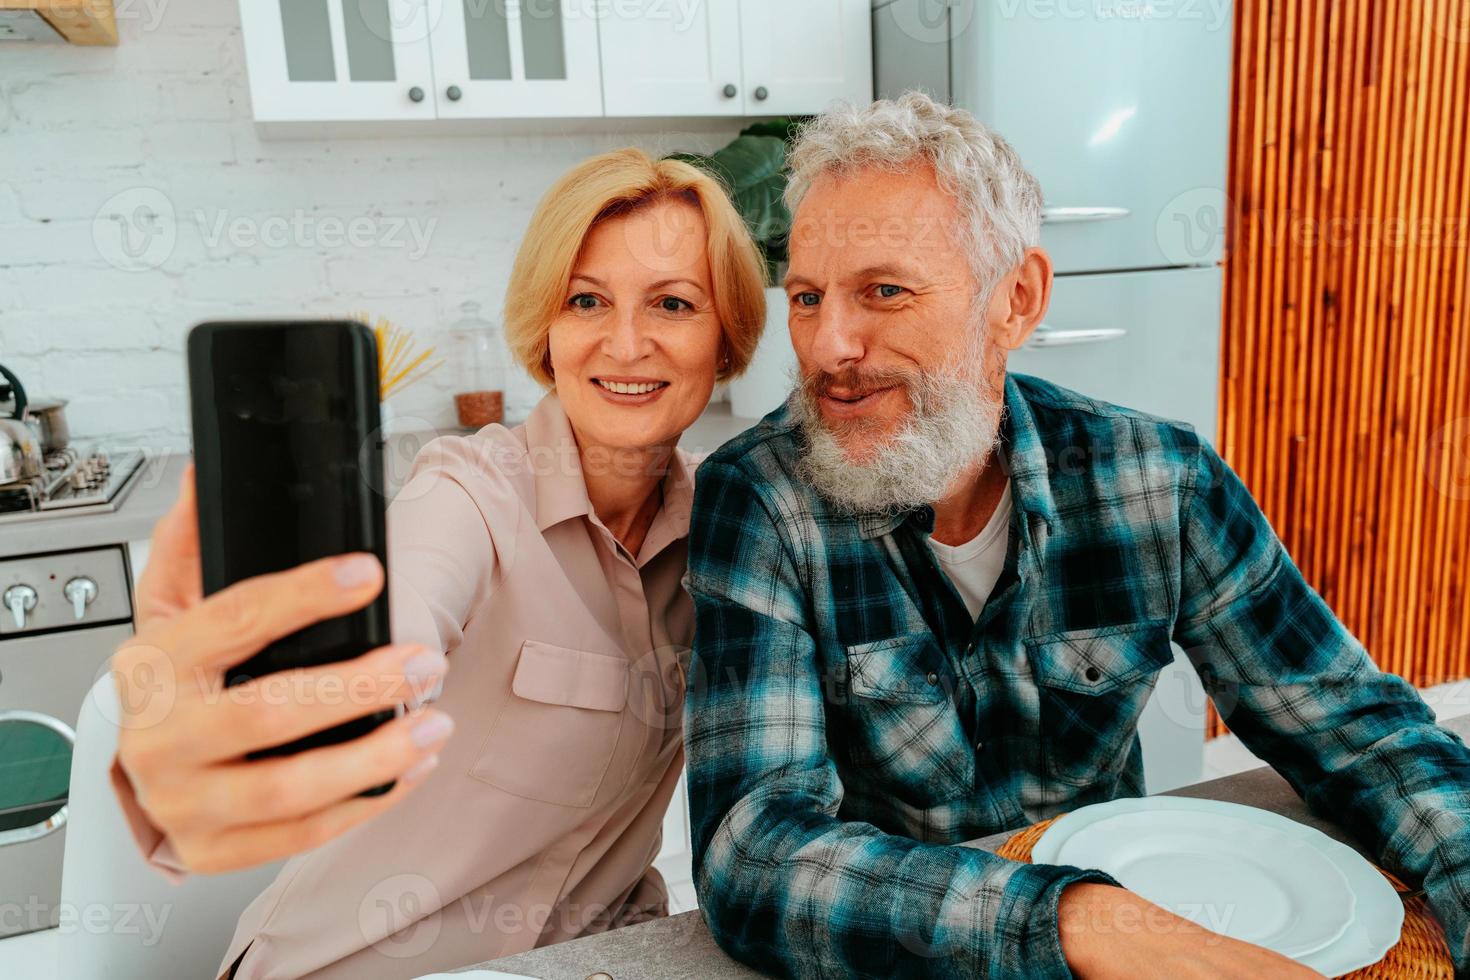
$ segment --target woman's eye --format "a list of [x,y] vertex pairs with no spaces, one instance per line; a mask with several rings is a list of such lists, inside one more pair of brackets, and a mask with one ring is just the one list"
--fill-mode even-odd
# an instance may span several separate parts
[[891,298],[895,297],[904,291],[903,287],[892,284],[880,284],[877,288],[878,295],[883,298]]
[[810,307],[817,305],[820,301],[820,297],[814,292],[807,291],[795,294],[793,298],[798,305]]
[[594,309],[598,304],[598,298],[592,294],[582,293],[572,296],[568,302],[571,307],[578,309]]
[[658,301],[658,304],[661,309],[668,312],[679,312],[693,309],[693,305],[687,301],[677,297],[671,296],[665,296]]

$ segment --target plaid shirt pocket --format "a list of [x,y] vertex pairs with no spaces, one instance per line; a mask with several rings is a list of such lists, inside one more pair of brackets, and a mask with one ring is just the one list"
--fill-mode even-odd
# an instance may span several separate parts
[[1080,786],[1097,786],[1100,774],[1120,774],[1132,754],[1138,719],[1153,689],[1159,672],[1173,661],[1169,626],[1162,621],[1071,631],[1026,640],[1039,689],[1040,726],[1047,772],[1061,781]]
[[[846,728],[845,748],[851,761],[889,789],[917,806],[973,791],[973,760],[961,750],[967,743],[952,703],[953,678],[942,650],[932,635],[923,632],[846,646],[846,660],[849,695],[841,706]],[[933,799],[910,798],[917,795]]]

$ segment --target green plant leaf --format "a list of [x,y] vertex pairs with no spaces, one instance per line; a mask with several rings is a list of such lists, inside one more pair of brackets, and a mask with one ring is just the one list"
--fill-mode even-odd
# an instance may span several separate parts
[[739,137],[713,154],[710,159],[717,171],[726,176],[726,184],[732,199],[755,239],[764,245],[789,233],[791,218],[782,199],[786,184],[785,167],[786,143],[778,137],[749,135]]

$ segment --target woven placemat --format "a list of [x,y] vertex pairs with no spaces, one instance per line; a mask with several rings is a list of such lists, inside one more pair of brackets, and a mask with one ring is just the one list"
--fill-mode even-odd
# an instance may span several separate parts
[[[1453,980],[1454,974],[1452,957],[1442,927],[1432,915],[1423,897],[1405,899],[1405,919],[1400,940],[1378,963],[1344,975],[1345,980]],[[1020,831],[1011,837],[996,852],[1001,856],[1015,861],[1029,862],[1033,846],[1057,817]],[[1411,890],[1392,875],[1379,869],[1400,894]]]

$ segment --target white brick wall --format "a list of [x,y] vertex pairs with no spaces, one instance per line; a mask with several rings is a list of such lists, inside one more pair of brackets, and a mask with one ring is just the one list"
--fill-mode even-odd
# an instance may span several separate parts
[[[439,340],[465,300],[481,301],[484,313],[497,321],[514,249],[537,199],[558,173],[587,155],[632,142],[656,152],[714,148],[736,132],[676,134],[408,138],[387,127],[378,139],[272,140],[260,138],[251,119],[236,0],[117,0],[122,40],[117,49],[15,43],[0,49],[0,361],[15,370],[36,394],[69,398],[68,419],[76,436],[168,450],[188,446],[187,395],[181,350],[188,327],[204,319],[368,313],[413,328],[424,342]],[[139,201],[162,205],[159,247],[173,239],[156,268],[129,269],[111,213],[129,216]],[[397,414],[450,425],[453,366],[447,363],[433,377],[393,399]],[[249,231],[285,230],[285,244],[247,244],[214,232],[233,223]],[[519,373],[511,382],[509,414],[522,418],[540,391]],[[408,231],[410,221],[428,237],[420,256]],[[364,244],[330,240],[356,227]],[[399,244],[383,240],[402,222]]]

